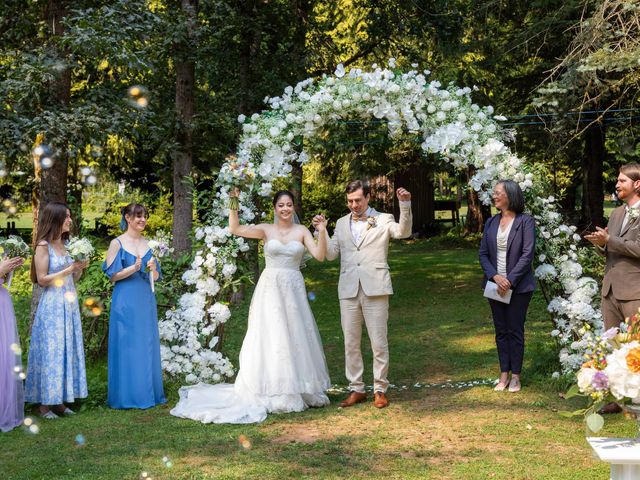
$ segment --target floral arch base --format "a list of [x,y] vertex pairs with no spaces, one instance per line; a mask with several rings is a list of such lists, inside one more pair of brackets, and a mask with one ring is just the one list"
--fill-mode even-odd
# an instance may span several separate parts
[[443,87],[437,80],[428,81],[429,71],[398,71],[392,58],[385,69],[375,65],[369,70],[353,69],[347,72],[341,64],[332,76],[324,76],[320,80],[308,79],[286,88],[281,96],[266,99],[269,108],[248,118],[241,115],[242,132],[236,159],[223,165],[218,178],[218,191],[211,225],[198,228],[195,235],[200,244],[190,268],[182,277],[190,289],[160,323],[163,367],[168,374],[185,376],[187,383],[217,382],[235,374],[229,359],[215,349],[219,339],[215,336],[217,329],[229,319],[230,311],[224,299],[242,266],[249,246],[243,239],[230,235],[226,226],[226,206],[230,189],[239,184],[245,185],[240,198],[240,216],[243,222],[250,223],[256,219],[256,207],[252,201],[253,195],[269,197],[274,179],[289,176],[294,162],[304,164],[310,157],[296,146],[295,140],[304,136],[305,148],[311,149],[325,125],[338,121],[353,119],[386,121],[391,139],[420,135],[422,151],[439,154],[460,170],[473,165],[476,172],[470,183],[485,204],[490,202],[490,191],[499,179],[509,178],[518,182],[525,193],[530,213],[536,218],[538,228],[537,275],[550,301],[548,308],[553,315],[555,326],[551,333],[559,342],[561,371],[553,375],[571,374],[580,366],[594,337],[601,331],[602,322],[598,306],[598,284],[594,279],[583,276],[576,227],[564,225],[553,198],[545,196],[543,177],[511,152],[505,143],[514,138],[514,132],[502,128],[499,122],[506,118],[494,115],[493,107],[480,107],[471,101],[472,88],[450,85]]

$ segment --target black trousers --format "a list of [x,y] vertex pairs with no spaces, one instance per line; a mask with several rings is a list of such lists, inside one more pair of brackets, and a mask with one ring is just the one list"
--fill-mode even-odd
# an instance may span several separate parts
[[490,306],[492,311],[493,318],[496,335],[495,336],[501,372],[511,372],[514,374],[520,374],[522,366],[524,353],[524,326],[528,308],[533,292],[528,292],[519,294],[513,293],[509,304],[504,303],[489,299]]

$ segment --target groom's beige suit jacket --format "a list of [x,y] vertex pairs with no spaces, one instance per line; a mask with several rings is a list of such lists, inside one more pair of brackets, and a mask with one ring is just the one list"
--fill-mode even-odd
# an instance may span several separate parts
[[393,215],[375,212],[372,216],[375,220],[375,225],[368,225],[357,243],[353,237],[350,224],[351,214],[347,214],[337,221],[333,237],[329,239],[326,258],[332,261],[340,255],[341,263],[338,287],[338,295],[340,299],[355,298],[360,284],[366,296],[388,295],[393,294],[391,279],[387,261],[389,240],[393,238],[405,238],[411,236],[412,221],[411,206],[410,202],[400,202],[400,220],[396,223]]

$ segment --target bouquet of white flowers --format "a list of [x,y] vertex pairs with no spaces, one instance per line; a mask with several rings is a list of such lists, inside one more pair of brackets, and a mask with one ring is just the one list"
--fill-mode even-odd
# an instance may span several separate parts
[[[237,188],[241,190],[245,189],[252,184],[256,174],[254,165],[246,159],[238,159],[234,154],[227,159],[229,160],[222,166],[218,175],[218,184],[227,185],[233,188]],[[239,198],[232,195],[229,199],[229,209],[238,210],[239,206]]]
[[[152,252],[153,258],[154,256],[156,260],[159,264],[159,259],[162,258],[171,253],[175,250],[170,246],[172,242],[171,235],[160,230],[153,239],[149,240],[148,245]],[[150,272],[149,279],[152,292],[155,292],[154,280],[152,272],[151,274]]]
[[[0,239],[0,255],[9,258],[20,257],[25,258],[29,256],[31,252],[29,246],[18,236],[11,235],[8,238]],[[7,288],[10,288],[14,271],[10,271],[7,277]]]
[[88,260],[94,255],[95,251],[93,246],[88,239],[84,238],[75,237],[71,237],[66,247],[69,254],[74,261],[81,261]]
[[18,257],[27,258],[30,254],[30,248],[21,238],[17,236],[12,235],[5,239],[0,239],[0,254],[9,258]]

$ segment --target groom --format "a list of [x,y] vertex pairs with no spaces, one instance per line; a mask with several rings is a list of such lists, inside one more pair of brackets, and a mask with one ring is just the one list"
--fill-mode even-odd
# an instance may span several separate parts
[[[368,182],[353,180],[346,187],[347,204],[351,213],[341,218],[337,222],[333,237],[329,240],[326,258],[331,261],[341,255],[341,266],[338,289],[345,348],[345,370],[350,392],[347,398],[339,404],[342,408],[366,401],[365,385],[363,381],[364,366],[361,351],[361,337],[363,320],[366,325],[373,352],[374,392],[374,404],[378,409],[389,405],[386,393],[389,383],[387,379],[389,364],[389,352],[387,338],[388,300],[393,291],[387,258],[389,241],[392,237],[398,239],[410,236],[412,227],[411,194],[403,188],[397,188],[397,195],[400,205],[400,222],[396,223],[393,215],[378,212],[368,205],[370,197],[370,188]],[[319,220],[314,217],[314,225]]]

